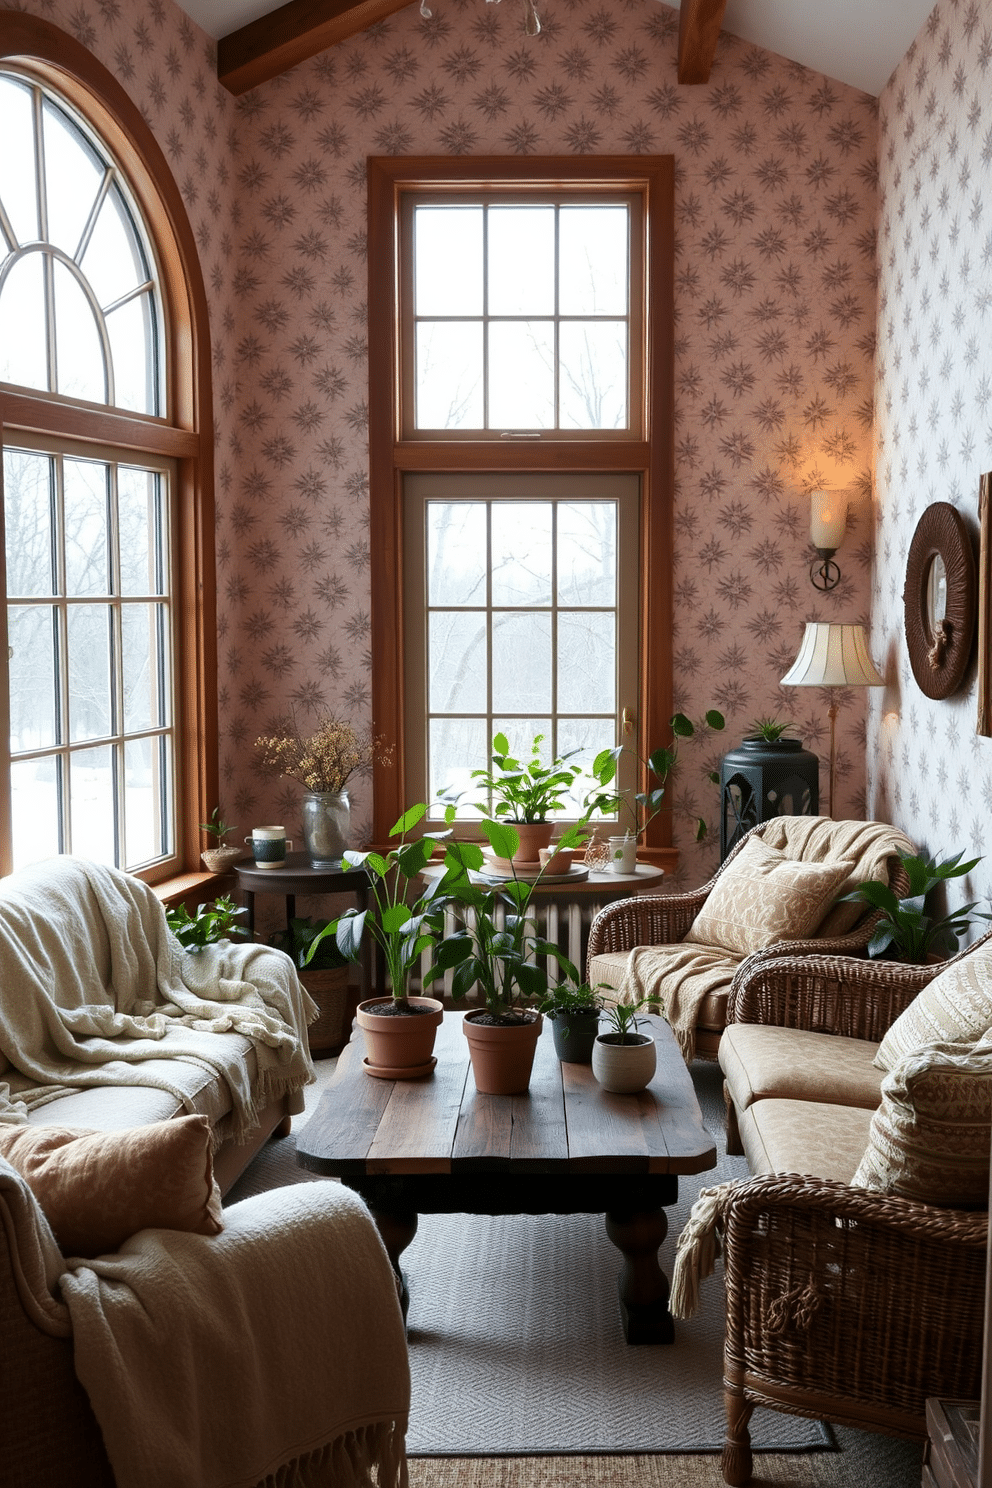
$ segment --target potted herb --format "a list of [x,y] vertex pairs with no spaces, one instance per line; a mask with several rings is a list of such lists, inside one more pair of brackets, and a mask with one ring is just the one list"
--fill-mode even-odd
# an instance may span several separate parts
[[761,717],[751,723],[745,736],[745,740],[754,740],[772,744],[780,742],[788,730],[794,725],[789,721],[783,721],[770,717]]
[[538,1010],[551,1021],[555,1049],[560,1062],[590,1064],[593,1045],[598,1032],[602,1003],[601,996],[586,983],[579,985],[566,981],[551,988],[538,1005]]
[[579,751],[575,750],[546,764],[542,762],[540,746],[545,736],[539,734],[534,737],[529,758],[519,760],[510,755],[507,736],[499,732],[493,737],[489,768],[473,770],[471,776],[486,788],[488,798],[486,804],[478,808],[487,816],[512,823],[519,838],[514,862],[537,866],[541,849],[549,846],[553,828],[550,816],[563,809],[571,787],[582,772],[580,763],[573,762]]
[[[444,875],[438,882],[445,907],[452,907],[460,922],[458,929],[436,940],[427,984],[452,972],[452,995],[457,1001],[477,987],[483,1004],[467,1012],[463,1020],[477,1090],[492,1094],[514,1094],[527,1089],[543,1020],[539,1005],[548,995],[548,959],[556,962],[564,976],[578,986],[578,972],[556,945],[535,933],[528,915],[529,902],[541,875],[525,882],[514,875],[498,885],[478,881],[485,859],[478,843],[454,841],[447,846]],[[512,862],[519,850],[518,828],[488,817],[481,827],[496,857]],[[585,839],[577,826],[564,833],[560,843],[565,849],[579,846]]]
[[201,830],[214,840],[213,846],[203,850],[201,856],[204,863],[211,872],[226,873],[243,855],[243,847],[230,845],[225,842],[226,833],[236,829],[221,818],[221,810],[218,805],[211,814],[210,820],[199,824]]
[[220,896],[213,901],[197,905],[194,915],[190,914],[184,903],[166,910],[166,918],[169,929],[183,947],[192,952],[197,952],[208,945],[236,937],[247,937],[247,930],[237,923],[238,918],[247,914],[246,908],[236,905],[228,896]]
[[[358,1004],[357,1019],[365,1033],[368,1050],[366,1069],[370,1074],[386,1078],[412,1078],[428,1073],[435,1063],[432,1051],[437,1028],[443,1016],[443,1004],[434,998],[408,995],[409,976],[425,951],[431,949],[443,934],[442,909],[434,900],[445,887],[445,879],[431,880],[410,904],[410,887],[430,861],[435,843],[450,835],[450,828],[406,841],[408,834],[421,822],[429,808],[423,802],[409,808],[391,830],[390,837],[401,840],[385,853],[345,851],[344,860],[349,866],[366,869],[375,911],[350,909],[315,934],[305,955],[304,966],[309,966],[326,940],[333,937],[341,954],[349,961],[358,960],[364,934],[370,935],[383,953],[390,993]],[[453,820],[454,806],[446,808],[446,820]]]
[[[322,932],[332,924],[330,920],[310,917],[294,917],[286,929],[276,932],[269,942],[289,955],[297,969],[300,981],[319,1009],[318,1017],[308,1027],[308,1040],[311,1053],[338,1050],[347,1040],[348,992],[349,987],[348,958],[341,952],[333,935],[326,935],[315,945]],[[308,960],[312,946],[314,955]]]
[[632,1004],[616,1002],[607,1010],[608,1032],[598,1034],[592,1050],[592,1071],[601,1087],[615,1093],[636,1093],[648,1085],[656,1070],[656,1048],[653,1036],[638,1031],[643,1021],[636,1014],[645,1004],[640,1002]]
[[[669,721],[673,736],[671,745],[654,750],[645,761],[625,744],[601,751],[594,760],[592,770],[597,785],[587,794],[584,804],[588,813],[597,812],[604,815],[617,815],[624,832],[610,837],[611,862],[618,872],[633,872],[636,865],[637,842],[663,808],[668,779],[677,762],[680,741],[694,736],[697,728],[684,713],[676,713]],[[627,792],[618,790],[615,784],[620,757],[625,753],[633,753],[649,783],[648,790],[635,794],[632,803]],[[705,727],[718,731],[725,727],[724,716],[716,710],[707,710],[704,719]],[[708,828],[703,818],[696,818],[696,841],[702,841]],[[716,783],[720,777],[712,771],[708,778]]]
[[909,882],[909,893],[900,900],[888,884],[869,880],[858,885],[844,900],[864,902],[881,913],[867,948],[869,957],[892,959],[914,964],[922,964],[957,954],[961,937],[976,919],[991,920],[992,915],[976,910],[977,900],[964,905],[937,919],[927,912],[927,900],[933,891],[951,879],[965,876],[981,861],[980,857],[962,862],[963,852],[943,860],[899,852]]

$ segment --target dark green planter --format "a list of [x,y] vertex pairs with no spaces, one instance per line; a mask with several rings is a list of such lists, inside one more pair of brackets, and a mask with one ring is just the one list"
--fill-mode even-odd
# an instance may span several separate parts
[[770,742],[759,739],[747,739],[724,757],[721,767],[721,862],[750,828],[779,815],[817,815],[819,810],[818,789],[819,759],[797,740],[786,739]]
[[598,1009],[591,1009],[583,1012],[567,1013],[558,1012],[551,1020],[555,1050],[560,1062],[590,1064],[593,1046],[600,1026]]

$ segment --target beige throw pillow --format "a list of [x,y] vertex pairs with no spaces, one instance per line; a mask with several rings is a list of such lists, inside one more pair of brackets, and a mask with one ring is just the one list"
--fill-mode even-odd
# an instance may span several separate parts
[[899,1063],[882,1081],[882,1101],[872,1120],[868,1145],[852,1184],[939,1206],[969,1209],[986,1208],[989,1194],[990,1124],[992,1117],[992,1034],[973,1045],[936,1044],[920,1050]]
[[793,859],[753,837],[720,875],[684,940],[744,956],[782,941],[801,939],[815,933],[853,867],[850,861],[811,863]]
[[992,1027],[992,941],[979,947],[935,976],[888,1029],[873,1061],[879,1069],[890,1070],[903,1059],[927,1045],[938,1043],[973,1043]]
[[189,1115],[121,1131],[89,1132],[54,1126],[0,1126],[0,1155],[23,1176],[46,1216],[64,1255],[89,1257],[113,1251],[138,1230],[153,1227],[216,1235],[223,1229],[220,1191],[213,1177],[209,1122],[204,1115]]

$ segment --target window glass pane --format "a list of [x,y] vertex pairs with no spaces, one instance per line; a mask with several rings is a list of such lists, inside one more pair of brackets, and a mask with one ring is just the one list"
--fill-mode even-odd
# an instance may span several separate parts
[[13,753],[50,746],[56,742],[56,699],[55,666],[57,634],[55,609],[50,606],[17,606],[8,607],[9,680],[10,698],[10,746]]
[[[8,142],[0,151],[0,199],[20,245],[37,239],[39,235],[35,181],[36,163],[31,94],[26,86],[9,78],[0,78],[0,140]],[[9,141],[18,140],[18,149],[9,148]]]
[[479,712],[487,709],[486,667],[486,615],[463,611],[434,611],[429,615],[428,660],[428,705],[432,712]]
[[43,106],[43,129],[46,175],[49,188],[47,194],[48,241],[74,258],[84,229],[97,197],[104,171],[88,143],[63,112],[46,99]]
[[560,331],[560,423],[563,428],[590,429],[619,429],[628,426],[628,367],[626,323],[621,321],[587,322],[561,322]]
[[489,325],[488,365],[489,387],[489,427],[496,429],[540,429],[553,427],[555,422],[554,400],[555,396],[554,322],[529,320],[520,322],[494,322]]
[[0,380],[21,386],[49,390],[47,354],[43,262],[42,253],[32,252],[12,265],[0,299]]
[[[443,791],[465,792],[459,804],[459,813],[472,818],[471,801],[484,802],[484,795],[480,792],[478,782],[471,780],[471,770],[486,767],[488,756],[487,726],[483,719],[433,719],[430,734],[430,746],[428,768],[428,801],[433,804]],[[432,819],[443,816],[443,809],[435,806],[431,812]]]
[[[541,735],[542,739],[538,752],[540,760],[547,765],[558,751],[553,747],[552,721],[547,715],[522,718],[494,718],[492,733],[502,732],[509,742],[509,755],[519,760],[531,758],[534,737]],[[486,762],[488,765],[490,740],[486,741]]]
[[104,309],[149,278],[147,267],[128,212],[118,189],[113,187],[103,202],[81,264],[100,304]]
[[[593,718],[585,717],[560,719],[558,726],[558,744],[561,755],[576,749],[581,752],[575,757],[577,763],[590,765],[600,751],[615,746],[615,716],[611,713],[609,717]],[[591,776],[586,772],[575,783],[568,797],[569,807],[565,815],[579,815],[583,809],[583,798],[593,784]],[[601,813],[596,819],[602,819]]]
[[555,315],[555,210],[551,207],[492,207],[488,213],[488,314],[493,315]]
[[445,323],[421,322],[416,327],[416,426],[422,429],[456,429],[481,427],[483,421],[482,328],[480,323],[464,322]]
[[71,836],[73,847],[98,862],[111,863],[115,862],[115,776],[112,751],[109,745],[73,752],[69,762]]
[[476,605],[486,602],[486,509],[484,503],[456,502],[428,502],[427,507],[427,596],[429,605]]
[[164,592],[164,557],[167,539],[159,524],[161,476],[156,472],[121,466],[118,470],[118,520],[120,536],[120,586],[122,595],[159,594]]
[[124,728],[130,732],[163,724],[158,667],[154,664],[158,653],[157,634],[160,606],[130,604],[122,606],[121,613]]
[[167,833],[167,822],[171,815],[171,776],[166,767],[165,741],[158,737],[129,741],[125,747],[124,827],[126,862],[135,865],[148,862],[167,853],[170,849]]
[[418,207],[414,214],[415,314],[419,316],[481,315],[483,310],[482,207],[453,206],[449,207]]
[[91,305],[76,278],[64,263],[56,261],[54,265],[56,351],[57,355],[57,391],[66,396],[97,402],[106,402],[108,398],[107,369],[98,327]]
[[158,413],[156,337],[154,319],[154,303],[150,290],[116,309],[106,317],[106,326],[110,341],[114,382],[113,402],[115,406],[152,414]]
[[551,617],[549,613],[493,611],[492,699],[494,711],[550,713],[552,704],[552,670]]
[[66,459],[64,463],[64,497],[66,592],[71,596],[110,594],[107,484],[108,468],[105,464],[82,460]]
[[13,869],[19,868],[57,854],[61,849],[59,833],[59,797],[57,782],[61,764],[57,757],[11,763],[10,771],[11,791]]
[[558,537],[557,560],[558,603],[568,605],[614,605],[616,592],[617,532],[617,508],[614,502],[560,502],[557,508]]
[[625,206],[563,206],[560,214],[559,313],[563,315],[604,315],[625,316],[628,312],[628,285],[629,271],[628,226],[629,212]]
[[492,603],[500,605],[550,605],[552,596],[552,507],[550,503],[498,501],[492,503]]
[[616,714],[615,676],[616,672],[615,637],[616,622],[613,612],[593,611],[563,611],[558,613],[557,650],[558,711],[575,712],[582,710]]
[[53,570],[52,496],[53,464],[47,456],[9,449],[4,454],[4,503],[7,593],[10,598],[54,593]]
[[70,740],[74,741],[104,736],[110,733],[112,716],[109,653],[109,630],[110,610],[107,605],[72,605],[67,613]]

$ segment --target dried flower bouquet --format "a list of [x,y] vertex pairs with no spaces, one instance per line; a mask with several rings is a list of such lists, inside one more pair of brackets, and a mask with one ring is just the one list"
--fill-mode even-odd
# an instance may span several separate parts
[[342,792],[353,774],[367,768],[375,761],[385,762],[390,756],[390,749],[370,732],[360,734],[348,722],[328,717],[320,723],[312,735],[303,737],[295,726],[278,733],[258,737],[254,743],[264,766],[299,781],[313,794],[335,794]]

